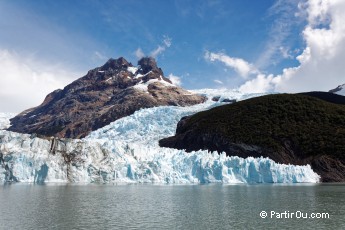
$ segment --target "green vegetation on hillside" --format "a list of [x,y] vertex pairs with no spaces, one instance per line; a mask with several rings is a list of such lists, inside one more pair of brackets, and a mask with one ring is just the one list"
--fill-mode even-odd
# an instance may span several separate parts
[[277,94],[275,95],[269,95],[251,99],[228,105],[218,107],[193,115],[179,131],[181,133],[190,129],[203,133],[219,133],[235,143],[243,143],[261,146],[273,150],[278,150],[282,148],[284,142],[288,142],[296,149],[307,156],[315,156],[319,154],[326,154],[336,156],[344,155],[345,151],[345,105],[331,103],[314,97],[298,94]]

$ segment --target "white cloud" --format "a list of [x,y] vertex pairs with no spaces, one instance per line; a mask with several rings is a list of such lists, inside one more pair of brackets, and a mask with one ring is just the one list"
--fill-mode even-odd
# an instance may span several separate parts
[[225,84],[223,82],[217,79],[216,79],[212,81],[216,82],[214,83],[221,84]]
[[170,37],[166,36],[164,36],[163,42],[166,47],[170,47],[172,43],[172,39]]
[[181,85],[181,78],[177,76],[176,76],[171,73],[172,74],[169,74],[168,78],[174,85],[179,86]]
[[21,55],[28,56],[33,54],[37,55],[40,59],[49,62],[63,62],[65,66],[72,66],[69,68],[77,68],[81,69],[90,67],[99,62],[96,51],[104,50],[104,44],[100,43],[89,36],[61,23],[59,23],[51,17],[49,15],[38,13],[37,9],[27,6],[19,7],[21,3],[12,1],[0,1],[0,27],[3,31],[0,37],[0,50],[9,50],[14,51]]
[[107,58],[107,57],[98,51],[95,51],[93,55],[93,59],[96,60],[106,60]]
[[[305,6],[307,7],[308,15],[308,21],[311,27],[312,26],[316,26],[320,24],[329,23],[330,18],[330,14],[329,9],[331,5],[331,1],[329,0],[309,0]],[[336,2],[338,0],[336,0],[332,2]]]
[[263,74],[259,74],[256,78],[253,79],[248,81],[239,88],[240,91],[244,93],[261,93],[269,91],[271,91],[273,86],[272,85],[272,81],[275,79],[273,75],[271,75],[267,76]]
[[165,46],[158,45],[158,47],[154,50],[151,52],[151,56],[155,58],[160,54],[164,52],[166,48]]
[[293,55],[292,57],[291,52],[287,47],[280,46],[282,47],[279,47],[279,50],[283,58],[288,59],[293,59]]
[[163,53],[166,49],[167,48],[169,48],[172,44],[172,39],[167,36],[163,36],[164,40],[163,38],[162,44],[157,46],[157,48],[152,51],[151,50],[150,56],[155,58],[159,55]]
[[266,76],[258,75],[257,78],[250,80],[240,87],[244,90],[249,88],[250,85],[253,90],[272,90],[282,92],[296,92],[318,90],[327,91],[341,84],[345,83],[345,70],[344,66],[345,54],[345,0],[309,0],[306,5],[306,14],[308,18],[308,23],[303,31],[303,37],[306,43],[306,46],[302,54],[296,58],[300,64],[298,67],[293,67],[284,69],[282,74],[273,77],[272,75]]
[[50,66],[46,63],[39,63],[36,61],[29,58],[24,58],[6,50],[0,50],[0,61],[1,65],[0,72],[0,107],[2,112],[20,112],[31,107],[36,106],[43,102],[44,99],[47,94],[59,88],[63,88],[67,84],[80,75],[63,70],[59,65]]
[[277,0],[273,5],[268,11],[269,17],[274,18],[274,20],[269,31],[268,38],[264,50],[254,64],[258,69],[264,69],[273,64],[278,64],[282,59],[291,58],[291,54],[287,53],[288,49],[290,45],[292,30],[302,22],[304,18],[301,12],[303,12],[303,3],[297,3],[301,0]]
[[134,53],[137,58],[140,59],[144,57],[145,55],[141,48],[139,48],[134,52],[136,53]]
[[207,51],[205,52],[204,58],[209,61],[213,62],[215,61],[219,61],[226,65],[226,66],[231,68],[238,73],[241,77],[246,78],[251,74],[256,74],[260,72],[251,64],[244,60],[240,58],[237,58],[231,57],[223,53],[214,53]]

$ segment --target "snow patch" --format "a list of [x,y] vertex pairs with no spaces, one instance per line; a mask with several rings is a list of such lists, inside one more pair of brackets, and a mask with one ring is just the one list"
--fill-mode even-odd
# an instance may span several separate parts
[[340,86],[340,90],[336,92],[335,93],[339,95],[345,96],[345,84],[344,84]]
[[146,76],[151,73],[153,72],[151,71],[149,71],[149,72],[143,75],[144,74],[138,74],[133,77],[136,79],[141,78]]
[[138,71],[138,67],[128,67],[127,70],[128,71],[132,73],[133,75]]
[[141,91],[146,92],[148,92],[148,86],[153,83],[158,82],[162,83],[164,86],[168,86],[175,87],[175,85],[171,84],[168,82],[164,80],[154,79],[150,79],[149,81],[145,82],[142,81],[142,80],[137,84],[132,87],[134,88]]
[[147,92],[148,92],[148,83],[149,81],[145,83],[141,80],[138,84],[137,84],[132,87],[140,91]]
[[337,92],[335,93],[339,95],[345,96],[345,88],[343,88],[343,89]]
[[203,89],[193,90],[189,90],[189,92],[196,94],[203,95],[207,97],[209,102],[211,102],[213,97],[220,97],[217,103],[218,104],[225,99],[230,99],[230,100],[234,99],[237,101],[248,99],[253,97],[257,97],[269,94],[271,93],[243,93],[240,91],[236,89],[229,89],[223,88],[221,89]]

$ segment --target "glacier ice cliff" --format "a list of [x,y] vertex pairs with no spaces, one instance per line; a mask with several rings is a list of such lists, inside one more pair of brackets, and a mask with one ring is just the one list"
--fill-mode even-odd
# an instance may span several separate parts
[[[177,122],[183,117],[221,104],[222,103],[209,100],[205,103],[188,107],[163,106],[137,111],[132,115],[118,120],[104,127],[93,132],[82,140],[54,138],[40,138],[34,135],[16,133],[3,130],[0,131],[0,181],[4,182],[9,181],[32,182],[36,183],[51,182],[79,182],[88,183],[92,182],[107,183],[206,183],[212,182],[227,183],[290,183],[309,182],[314,183],[319,181],[319,176],[313,171],[309,165],[299,166],[279,164],[267,158],[251,158],[227,157],[224,153],[197,151],[189,153],[181,150],[158,147],[158,140],[174,134]],[[244,95],[237,91],[225,90],[199,90],[194,92],[205,94],[210,98],[217,96],[240,100],[258,95]],[[6,116],[0,119],[0,123],[8,124],[4,121]]]

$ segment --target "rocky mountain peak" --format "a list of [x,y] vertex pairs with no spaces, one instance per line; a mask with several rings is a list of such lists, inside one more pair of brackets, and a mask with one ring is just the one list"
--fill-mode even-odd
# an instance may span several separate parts
[[121,57],[117,59],[110,58],[101,68],[102,71],[108,70],[123,69],[127,69],[128,67],[132,67],[132,64],[128,62],[125,58]]
[[102,66],[89,71],[84,77],[80,78],[68,85],[62,90],[57,90],[49,94],[41,105],[24,111],[11,120],[11,126],[8,130],[23,133],[35,133],[47,136],[52,136],[78,138],[84,137],[90,132],[106,125],[118,119],[132,114],[136,111],[142,108],[147,108],[164,105],[184,106],[197,104],[205,101],[205,97],[193,94],[183,89],[172,84],[170,80],[164,77],[163,72],[158,66],[154,58],[148,57],[143,58],[138,62],[139,66],[135,67],[124,58],[121,57],[117,59],[110,59]]
[[331,90],[329,90],[329,92],[345,96],[345,84],[341,84],[343,85],[340,85],[337,87]]
[[158,67],[156,62],[154,58],[150,57],[144,57],[138,61],[138,66],[141,68],[139,68],[137,73],[143,75],[143,81],[145,82],[151,79],[159,79],[169,82],[167,83],[172,83],[169,79],[164,77],[164,74],[161,68]]
[[[140,65],[143,74],[149,73],[147,72],[151,71],[155,71],[160,70],[162,72],[160,68],[157,67],[157,64],[154,58],[150,57],[144,57],[138,61],[138,65]],[[163,74],[164,73],[160,74],[163,75]]]

